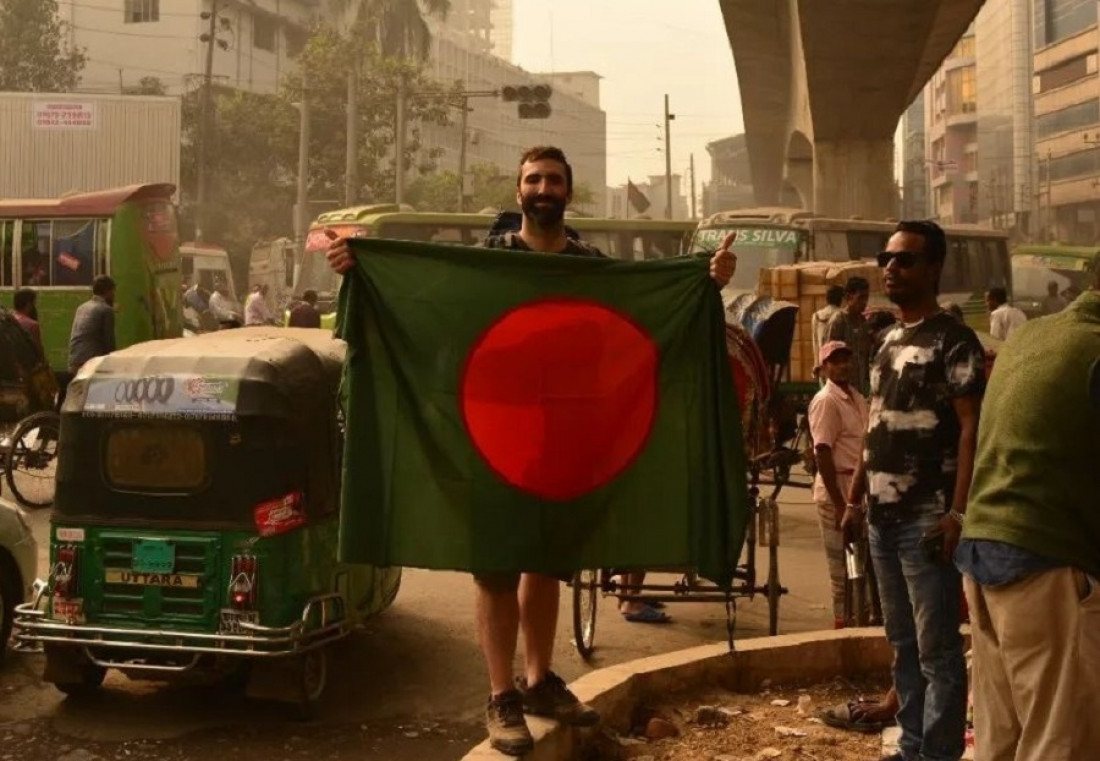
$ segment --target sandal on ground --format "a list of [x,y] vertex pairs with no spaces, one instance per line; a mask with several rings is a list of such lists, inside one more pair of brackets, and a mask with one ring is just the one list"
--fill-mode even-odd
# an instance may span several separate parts
[[662,611],[650,606],[646,606],[639,610],[634,612],[622,614],[626,621],[634,623],[642,623],[659,624],[670,623],[671,619],[667,614]]
[[886,721],[868,719],[865,715],[856,715],[856,711],[861,707],[875,705],[877,701],[861,699],[838,705],[820,712],[819,717],[826,725],[840,729],[864,733],[877,733],[896,723],[892,720]]

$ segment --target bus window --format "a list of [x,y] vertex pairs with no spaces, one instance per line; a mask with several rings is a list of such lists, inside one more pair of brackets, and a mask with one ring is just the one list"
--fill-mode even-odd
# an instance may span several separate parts
[[680,252],[680,237],[678,233],[672,232],[654,232],[642,235],[642,241],[647,259],[663,259],[678,256]]
[[0,286],[9,287],[13,285],[13,232],[14,224],[9,221],[0,221]]
[[[811,260],[818,261],[845,261],[849,259],[849,244],[848,235],[843,231],[833,231],[819,230],[813,233],[813,240]],[[873,255],[877,255],[878,251]]]
[[874,258],[881,252],[885,250],[890,235],[882,232],[850,230],[847,234],[848,258],[852,260]]
[[20,286],[39,287],[51,285],[50,272],[51,223],[47,221],[23,221],[21,231],[20,249],[21,263],[21,279]]
[[52,223],[52,245],[51,249],[52,277],[52,284],[56,286],[90,286],[94,277],[97,221],[93,220],[57,220]]
[[584,232],[581,236],[584,241],[594,246],[607,256],[614,258],[619,258],[619,246],[616,242],[616,235],[606,231],[594,231],[590,232]]
[[968,276],[969,271],[966,240],[955,239],[948,241],[948,249],[940,279],[940,292],[964,292],[969,293],[975,290]]
[[109,237],[110,221],[101,221],[97,228],[98,230],[96,249],[97,253],[95,275],[101,275],[109,274]]
[[1003,244],[995,240],[982,240],[981,244],[984,252],[984,258],[988,262],[989,282],[989,287],[998,287],[1009,288],[1008,276],[1009,272],[1009,265],[1007,252]]

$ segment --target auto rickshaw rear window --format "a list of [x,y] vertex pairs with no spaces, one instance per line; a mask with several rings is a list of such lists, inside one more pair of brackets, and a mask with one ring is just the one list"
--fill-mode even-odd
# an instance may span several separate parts
[[208,476],[206,444],[204,437],[198,428],[188,424],[138,423],[119,423],[111,427],[107,435],[105,467],[107,478],[113,488],[121,490],[187,492],[195,491],[204,485]]

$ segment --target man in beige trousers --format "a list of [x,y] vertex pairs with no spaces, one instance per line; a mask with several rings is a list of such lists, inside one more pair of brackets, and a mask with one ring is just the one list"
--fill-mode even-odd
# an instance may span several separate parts
[[1100,758],[1100,463],[1100,280],[1062,312],[1022,324],[998,354],[981,411],[975,470],[956,562],[963,574],[970,611],[974,659],[975,760],[979,761],[1082,761]]

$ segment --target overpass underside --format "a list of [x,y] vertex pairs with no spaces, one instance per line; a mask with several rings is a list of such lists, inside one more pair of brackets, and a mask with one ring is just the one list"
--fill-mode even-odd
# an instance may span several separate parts
[[759,204],[801,206],[829,216],[883,218],[897,215],[897,191],[894,176],[894,135],[898,120],[975,17],[984,0],[719,0],[737,69],[753,183]]

